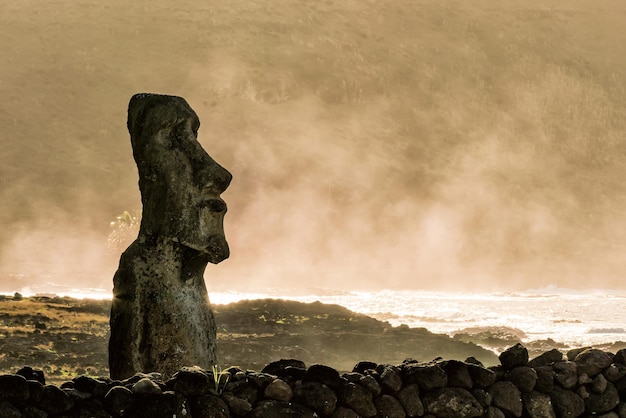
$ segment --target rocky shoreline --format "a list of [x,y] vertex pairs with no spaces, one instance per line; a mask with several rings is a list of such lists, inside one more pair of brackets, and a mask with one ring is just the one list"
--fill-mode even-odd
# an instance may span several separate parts
[[485,367],[473,357],[463,361],[438,359],[428,362],[407,360],[397,365],[360,362],[349,372],[341,374],[335,369],[319,363],[308,367],[301,360],[285,359],[270,363],[259,372],[233,367],[224,371],[185,367],[166,380],[159,373],[139,374],[123,381],[113,381],[108,378],[79,376],[58,386],[46,384],[44,372],[28,367],[21,368],[17,373],[0,376],[0,416],[8,418],[31,417],[182,417],[199,418],[212,417],[285,418],[330,417],[337,418],[378,417],[401,418],[405,417],[452,418],[487,417],[519,417],[542,418],[589,417],[626,418],[626,349],[613,353],[591,348],[572,350],[564,354],[555,348],[529,361],[528,350],[520,343],[501,353],[498,366]]

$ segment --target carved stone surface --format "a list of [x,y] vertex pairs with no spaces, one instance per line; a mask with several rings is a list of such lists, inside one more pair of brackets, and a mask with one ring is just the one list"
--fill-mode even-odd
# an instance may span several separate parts
[[131,98],[128,111],[128,129],[130,134],[134,158],[137,164],[143,211],[138,238],[123,253],[115,276],[110,323],[109,360],[110,371],[112,379],[125,379],[137,373],[157,371],[169,376],[181,367],[197,365],[207,369],[215,362],[215,323],[203,277],[207,263],[218,263],[230,256],[222,224],[227,206],[219,195],[229,186],[232,175],[208,155],[197,140],[197,132],[200,124],[198,117],[185,100],[179,97],[151,94],[137,94]]

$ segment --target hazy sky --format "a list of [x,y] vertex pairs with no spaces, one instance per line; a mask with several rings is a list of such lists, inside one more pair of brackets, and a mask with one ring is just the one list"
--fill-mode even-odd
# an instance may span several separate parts
[[110,246],[111,223],[125,211],[140,211],[137,175],[125,124],[128,99],[138,91],[184,96],[201,118],[199,140],[212,157],[234,174],[233,183],[223,196],[230,208],[224,224],[232,258],[206,269],[209,289],[284,287],[455,289],[462,290],[520,289],[553,285],[568,287],[624,287],[626,237],[625,186],[626,34],[623,29],[626,4],[621,1],[523,2],[484,0],[479,2],[407,0],[389,2],[244,0],[107,2],[103,5],[81,0],[54,3],[30,1],[0,3],[0,216],[0,290],[10,289],[18,276],[20,285],[51,280],[78,285],[110,288],[119,255],[130,240]]

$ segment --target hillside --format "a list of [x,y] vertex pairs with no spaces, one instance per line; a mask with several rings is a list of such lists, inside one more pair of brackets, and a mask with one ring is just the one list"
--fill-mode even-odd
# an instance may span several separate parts
[[108,250],[109,223],[126,210],[140,210],[136,171],[125,126],[127,101],[134,92],[147,91],[185,96],[202,120],[199,138],[211,155],[234,174],[234,181],[224,197],[229,205],[226,227],[232,258],[208,273],[213,283],[231,286],[284,286],[300,282],[349,287],[494,287],[525,287],[554,283],[562,285],[622,286],[620,272],[624,271],[626,176],[626,31],[626,3],[619,1],[455,1],[397,0],[390,2],[346,1],[246,0],[106,2],[76,1],[4,3],[0,17],[0,144],[0,230],[0,280],[75,280],[82,286],[108,286],[124,243]]
[[[437,357],[464,359],[472,356],[490,365],[497,363],[497,355],[474,344],[455,340],[445,335],[433,334],[424,329],[394,328],[387,323],[348,310],[337,305],[328,305],[317,302],[308,304],[274,299],[265,299],[215,306],[220,367],[238,366],[247,369],[263,367],[269,363],[284,358],[295,358],[310,364],[323,363],[347,372],[358,362],[364,360],[398,363],[408,358],[431,360]],[[0,374],[14,373],[25,364],[43,371],[54,381],[66,379],[82,374],[108,376],[108,350],[110,301],[82,300],[58,297],[36,297],[17,300],[3,296],[0,300]]]

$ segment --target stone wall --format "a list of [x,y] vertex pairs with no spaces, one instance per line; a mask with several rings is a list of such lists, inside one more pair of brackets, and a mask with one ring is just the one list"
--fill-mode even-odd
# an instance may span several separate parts
[[430,362],[407,360],[398,365],[377,364],[369,362],[359,362],[352,372],[340,374],[337,370],[323,365],[306,366],[300,360],[282,360],[271,363],[260,372],[231,368],[220,373],[217,369],[208,371],[195,367],[183,367],[167,382],[158,374],[138,374],[123,381],[80,376],[59,386],[46,385],[43,372],[25,367],[13,375],[0,375],[0,417],[190,417],[195,418],[218,417],[325,417],[342,418],[365,417],[432,417],[449,418],[480,417],[521,417],[540,418],[583,417],[626,418],[626,349],[611,353],[591,348],[574,350],[564,353],[554,349],[530,360],[526,348],[518,344],[501,353],[499,366],[486,368],[472,358],[462,361],[437,359]]

